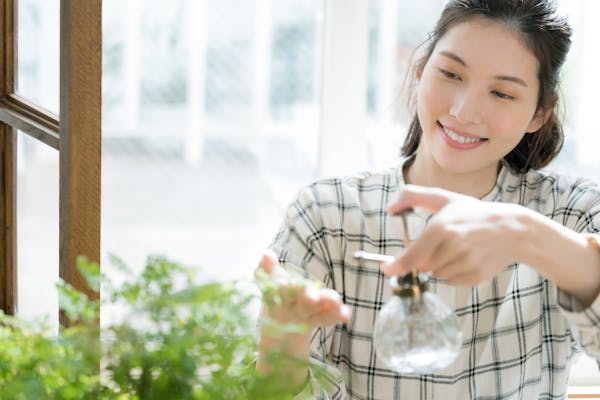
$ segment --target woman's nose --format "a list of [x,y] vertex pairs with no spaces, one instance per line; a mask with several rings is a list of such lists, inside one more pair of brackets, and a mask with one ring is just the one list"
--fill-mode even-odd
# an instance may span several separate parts
[[449,113],[453,117],[459,122],[467,124],[476,124],[481,122],[482,115],[483,97],[474,90],[465,89],[456,94],[453,100]]

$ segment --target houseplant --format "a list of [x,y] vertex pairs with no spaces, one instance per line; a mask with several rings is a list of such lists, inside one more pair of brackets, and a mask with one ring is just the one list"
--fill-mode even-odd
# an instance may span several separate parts
[[[277,375],[267,376],[257,373],[253,365],[256,351],[255,320],[250,316],[249,307],[260,296],[242,282],[213,282],[197,284],[193,279],[197,271],[162,257],[149,257],[141,273],[135,274],[119,259],[112,257],[112,263],[128,277],[118,286],[100,275],[98,266],[81,257],[77,266],[92,289],[98,291],[102,283],[102,303],[119,306],[124,312],[120,321],[99,329],[100,302],[92,301],[63,281],[58,284],[60,307],[75,324],[62,330],[58,336],[49,334],[46,325],[40,322],[27,322],[4,314],[0,315],[0,398],[5,399],[279,399],[294,398],[285,384],[284,370]],[[277,302],[277,284],[259,277],[258,287]],[[305,329],[300,326],[274,324],[272,329],[291,330]],[[274,354],[272,362],[277,363],[283,356]]]

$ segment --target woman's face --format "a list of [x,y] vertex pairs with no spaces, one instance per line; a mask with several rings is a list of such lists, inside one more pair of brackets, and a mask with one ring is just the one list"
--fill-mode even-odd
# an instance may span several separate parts
[[423,132],[417,153],[420,164],[450,174],[496,174],[498,162],[518,144],[526,132],[536,132],[544,122],[543,113],[536,113],[539,85],[537,74],[539,61],[510,28],[482,17],[458,24],[449,30],[437,43],[431,56],[419,77],[417,89],[417,113]]

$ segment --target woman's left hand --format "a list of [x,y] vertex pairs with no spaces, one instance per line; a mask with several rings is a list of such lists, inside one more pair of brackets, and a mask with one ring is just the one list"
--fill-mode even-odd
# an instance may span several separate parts
[[382,271],[388,275],[403,275],[414,269],[423,272],[430,272],[436,278],[445,280],[452,284],[465,285],[474,285],[490,279],[509,265],[519,260],[522,249],[526,246],[529,227],[527,223],[529,210],[524,207],[512,204],[487,202],[471,197],[440,189],[411,185],[407,185],[396,202],[388,206],[387,211],[391,214],[397,214],[410,207],[420,207],[430,210],[433,214],[424,230],[393,263],[382,264]]

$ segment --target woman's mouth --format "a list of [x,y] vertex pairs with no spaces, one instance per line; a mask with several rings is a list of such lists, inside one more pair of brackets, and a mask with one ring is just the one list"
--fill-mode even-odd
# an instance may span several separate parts
[[459,143],[474,143],[483,140],[483,139],[471,137],[462,136],[449,129],[444,127],[443,129],[447,136],[448,136],[455,141]]
[[470,149],[478,146],[489,139],[462,135],[451,129],[439,124],[445,140],[451,147],[462,149]]

